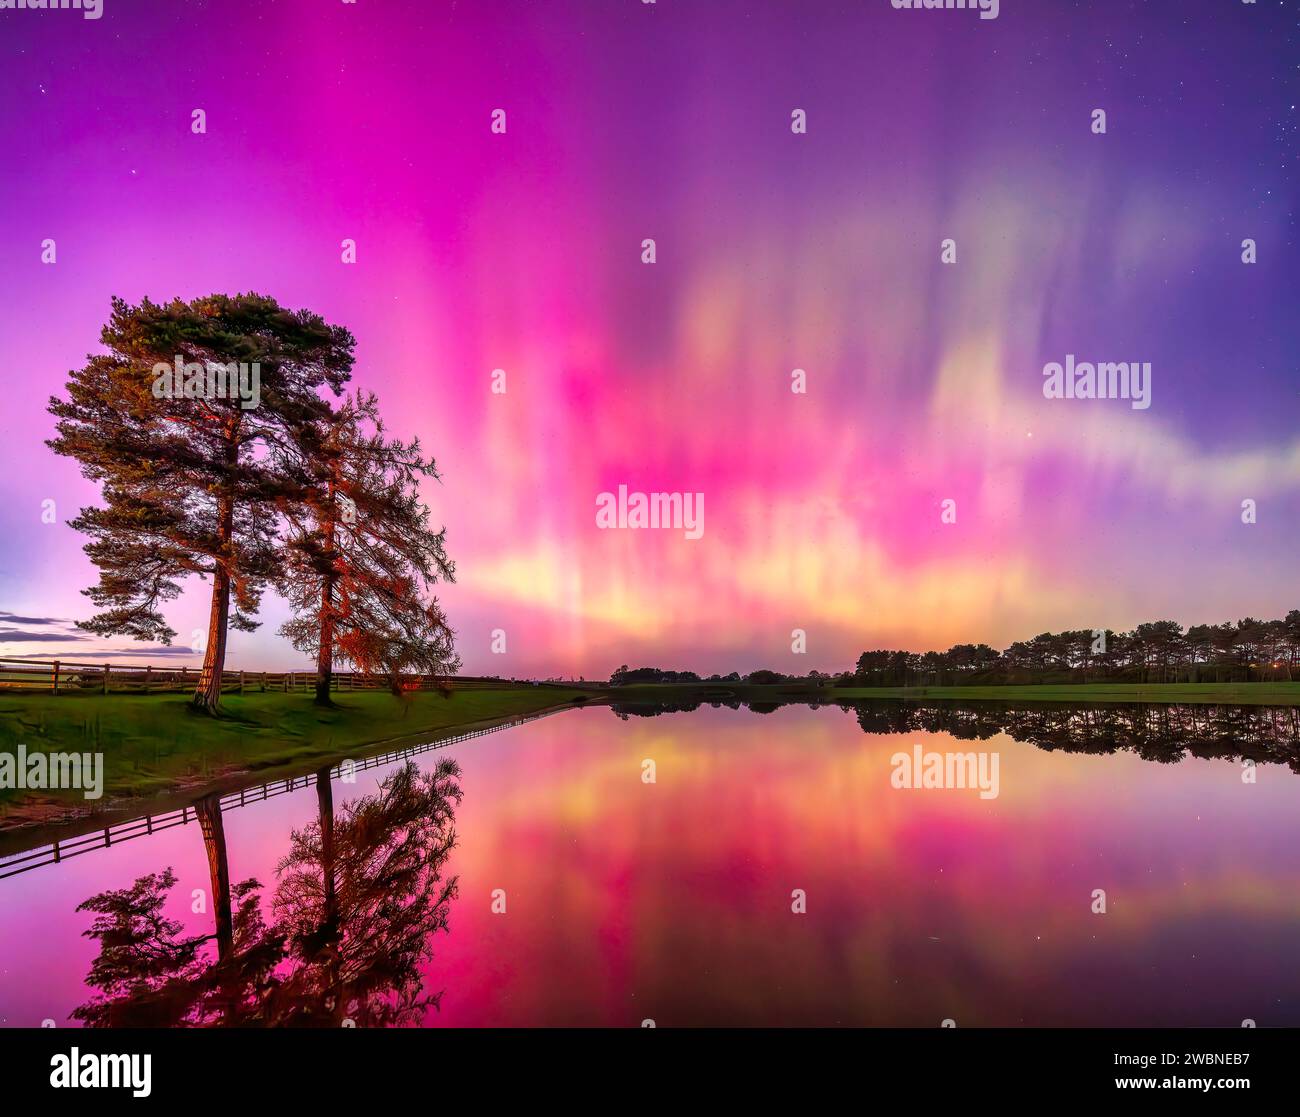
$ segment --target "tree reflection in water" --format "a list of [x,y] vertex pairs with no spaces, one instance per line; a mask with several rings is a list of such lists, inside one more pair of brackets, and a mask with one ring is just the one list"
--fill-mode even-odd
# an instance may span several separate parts
[[422,967],[433,957],[433,935],[446,929],[457,882],[441,873],[455,842],[454,812],[462,797],[459,766],[448,757],[426,774],[410,761],[386,778],[375,794],[346,803],[335,817],[328,768],[317,775],[318,815],[306,828],[293,831],[288,854],[279,862],[269,924],[264,917],[260,882],[250,878],[231,887],[219,802],[210,798],[197,805],[211,876],[214,933],[191,936],[163,910],[178,879],[171,869],[138,878],[131,887],[96,894],[76,909],[96,913],[86,936],[98,940],[100,949],[86,980],[97,993],[70,1016],[94,1027],[123,1026],[393,1026],[418,1022],[429,1008],[437,1008],[441,993],[424,993]]
[[1017,705],[1011,702],[946,700],[927,703],[894,699],[808,701],[796,697],[775,701],[743,701],[734,697],[708,696],[704,698],[663,701],[619,701],[611,704],[612,711],[622,719],[692,711],[706,704],[769,714],[784,705],[836,706],[855,716],[864,733],[885,735],[913,732],[943,732],[961,740],[985,740],[1000,732],[1044,750],[1104,754],[1127,751],[1154,762],[1175,763],[1188,756],[1285,764],[1300,774],[1300,707],[1193,704],[1118,704],[1038,702]]

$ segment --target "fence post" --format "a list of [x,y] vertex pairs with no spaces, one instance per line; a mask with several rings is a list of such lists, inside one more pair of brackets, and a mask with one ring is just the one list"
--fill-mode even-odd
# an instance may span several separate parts
[[58,690],[60,667],[60,663],[56,660],[53,664],[53,693],[57,696]]
[[150,693],[150,686],[152,669],[152,665],[147,665],[146,668],[144,688],[146,694]]
[[262,672],[261,688],[262,692],[266,692],[267,678],[267,672]]
[[107,695],[109,692],[110,666],[107,662],[104,666],[103,681],[103,694]]
[[241,696],[244,694],[245,688],[245,671],[241,669],[240,673],[239,692]]

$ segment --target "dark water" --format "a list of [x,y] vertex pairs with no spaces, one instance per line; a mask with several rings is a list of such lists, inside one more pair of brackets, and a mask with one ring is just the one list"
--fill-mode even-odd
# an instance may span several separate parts
[[[1300,711],[1274,708],[871,705],[734,709],[707,706],[655,716],[641,707],[579,709],[334,779],[243,806],[208,804],[169,828],[0,879],[0,1022],[9,1026],[150,1023],[377,1025],[868,1025],[1221,1025],[1300,1026],[1300,781]],[[972,786],[895,787],[919,745],[922,754],[972,753]]]

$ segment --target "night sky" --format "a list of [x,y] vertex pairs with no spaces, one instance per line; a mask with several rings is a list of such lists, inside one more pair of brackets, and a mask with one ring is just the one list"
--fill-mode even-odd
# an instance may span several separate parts
[[[0,443],[0,652],[104,657],[131,642],[70,636],[96,575],[67,521],[97,490],[43,444],[54,432],[45,402],[97,346],[110,301],[256,291],[348,327],[358,339],[355,385],[375,390],[394,434],[421,437],[445,476],[424,490],[459,568],[458,584],[441,589],[468,673],[604,675],[622,662],[711,671],[845,669],[865,647],[1006,643],[1045,630],[1277,617],[1300,605],[1300,259],[1296,237],[1300,15],[1294,2],[1002,0],[997,20],[969,11],[895,11],[887,0],[848,3],[600,0],[584,3],[106,0],[98,21],[74,11],[0,10],[0,348],[6,367]],[[1066,359],[1151,362],[1152,404],[1043,398],[1043,365]],[[705,532],[598,530],[596,496],[618,489],[705,493]],[[229,664],[257,669],[301,661],[276,634],[285,606],[268,595],[258,634],[232,634]],[[182,635],[206,623],[207,590],[196,581],[167,614]],[[807,630],[807,656],[791,655],[791,629]],[[506,630],[508,654],[490,654],[491,630]],[[356,239],[357,263],[340,262],[342,239]],[[791,370],[806,370],[807,393],[791,392]],[[1256,501],[1257,523],[1242,523],[1242,501]],[[941,262],[943,239],[956,241],[956,263]]]

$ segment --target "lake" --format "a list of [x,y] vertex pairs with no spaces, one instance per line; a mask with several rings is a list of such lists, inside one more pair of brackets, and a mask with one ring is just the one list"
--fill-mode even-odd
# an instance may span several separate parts
[[[0,873],[35,864],[0,880],[0,1022],[9,1026],[198,1022],[456,1026],[655,1025],[1180,1026],[1300,1025],[1300,781],[1300,710],[1278,708],[870,703],[820,706],[575,709],[356,771],[270,796],[190,809],[168,826],[51,863],[0,858]],[[935,768],[937,787],[899,776],[917,758],[982,755],[997,785],[950,786],[965,762]]]

